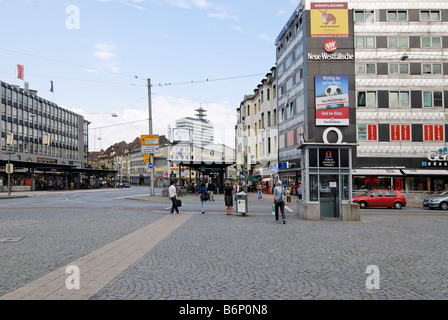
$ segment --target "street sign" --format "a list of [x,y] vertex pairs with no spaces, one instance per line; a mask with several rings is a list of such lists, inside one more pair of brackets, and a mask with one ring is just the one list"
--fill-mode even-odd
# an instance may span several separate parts
[[141,146],[141,151],[144,155],[157,154],[161,151],[158,150],[160,150],[158,146],[144,145]]
[[144,154],[143,157],[145,163],[149,163],[150,161],[150,155],[148,154]]
[[141,138],[141,145],[144,146],[158,146],[159,144],[159,135],[142,135]]
[[153,164],[152,163],[148,163],[148,167],[149,169],[153,169]]
[[14,168],[13,164],[7,164],[6,167],[6,172],[7,174],[11,174],[14,173]]

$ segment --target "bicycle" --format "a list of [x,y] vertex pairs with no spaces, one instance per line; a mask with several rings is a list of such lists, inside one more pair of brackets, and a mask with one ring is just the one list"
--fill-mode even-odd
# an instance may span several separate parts
[[161,192],[161,196],[163,197],[167,197],[169,196],[169,192],[167,188],[164,188]]

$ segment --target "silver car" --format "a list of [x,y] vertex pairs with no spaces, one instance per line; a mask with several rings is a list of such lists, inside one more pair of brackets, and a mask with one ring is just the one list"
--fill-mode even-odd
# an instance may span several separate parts
[[423,207],[427,207],[430,209],[439,208],[443,210],[448,210],[448,190],[444,192],[433,196],[429,198],[425,198],[423,201]]

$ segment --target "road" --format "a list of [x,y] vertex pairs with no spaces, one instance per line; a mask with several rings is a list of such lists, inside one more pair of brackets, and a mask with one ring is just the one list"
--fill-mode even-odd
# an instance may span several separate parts
[[[149,187],[132,187],[121,189],[103,189],[79,191],[67,191],[39,192],[27,193],[28,197],[15,199],[11,199],[0,201],[0,208],[111,208],[143,208],[151,211],[166,212],[171,206],[169,199],[156,196],[156,199],[143,199],[147,201],[137,201],[149,195]],[[374,214],[387,215],[441,215],[448,214],[448,211],[434,210],[430,210],[423,208],[415,208],[405,207],[400,210],[381,208],[368,208],[360,210],[362,215],[370,215]],[[263,195],[263,201],[256,200],[256,194],[250,194],[251,200],[251,206],[250,210],[255,213],[265,213],[270,211],[270,203],[272,200],[272,195]],[[185,200],[182,210],[189,212],[195,212],[200,210],[199,196],[188,195],[180,198]],[[222,195],[216,195],[216,202],[207,202],[207,208],[210,213],[220,213],[225,212]],[[286,206],[286,214],[295,213],[297,209],[295,202]],[[161,189],[155,188],[156,195],[160,194]],[[291,200],[295,201],[294,195]]]

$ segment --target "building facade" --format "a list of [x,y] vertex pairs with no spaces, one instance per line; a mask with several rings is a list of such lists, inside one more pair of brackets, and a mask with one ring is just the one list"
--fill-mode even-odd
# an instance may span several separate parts
[[237,110],[237,124],[235,128],[237,168],[242,176],[250,176],[257,181],[263,181],[263,184],[267,186],[269,191],[272,186],[273,177],[276,173],[276,168],[278,168],[278,148],[277,109],[277,84],[276,69],[274,66],[257,87],[252,94],[246,95]]
[[380,1],[369,3],[360,0],[322,2],[302,0],[276,39],[277,61],[279,153],[280,177],[284,179],[294,175],[302,180],[305,189],[304,200],[313,203],[319,203],[331,216],[340,216],[341,208],[331,209],[325,208],[325,201],[349,202],[354,189],[386,188],[410,191],[432,191],[448,188],[447,135],[447,122],[445,110],[448,106],[446,84],[448,69],[446,50],[448,46],[448,2],[407,1],[405,8],[402,1]]
[[[0,158],[3,166],[5,162],[15,162],[15,171],[11,182],[14,189],[36,189],[49,187],[62,186],[67,177],[55,174],[54,172],[66,171],[75,168],[80,169],[88,167],[88,128],[89,122],[81,115],[74,113],[38,96],[36,91],[29,89],[27,82],[23,88],[0,81],[1,91],[0,114],[0,128],[1,132],[0,147]],[[5,169],[3,169],[1,182],[3,186],[7,183]],[[82,182],[79,175],[72,179],[78,185]],[[65,186],[70,182],[65,181]],[[36,175],[33,174],[36,168]]]

